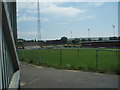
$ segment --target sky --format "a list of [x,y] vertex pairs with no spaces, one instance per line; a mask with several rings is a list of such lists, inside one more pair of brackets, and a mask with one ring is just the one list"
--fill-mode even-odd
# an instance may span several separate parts
[[[44,40],[59,39],[64,36],[70,38],[71,38],[71,31],[72,33],[72,38],[79,38],[88,37],[88,28],[90,31],[90,37],[107,37],[114,36],[114,31],[116,36],[118,35],[118,3],[116,2],[40,2],[40,13],[41,35],[41,39]],[[17,16],[18,34],[18,38],[26,39],[29,40],[34,39],[38,39],[37,28],[37,2],[18,2],[17,5]],[[114,30],[112,25],[114,25],[115,26]]]

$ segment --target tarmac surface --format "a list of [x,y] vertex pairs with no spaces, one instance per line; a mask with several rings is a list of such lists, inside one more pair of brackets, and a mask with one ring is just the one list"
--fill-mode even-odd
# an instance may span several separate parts
[[29,64],[27,64],[22,62],[20,63],[21,75],[21,88],[118,88],[118,76],[116,75],[111,75],[98,73],[88,72],[79,71],[71,70],[63,70],[51,68],[41,67],[43,66],[37,66]]

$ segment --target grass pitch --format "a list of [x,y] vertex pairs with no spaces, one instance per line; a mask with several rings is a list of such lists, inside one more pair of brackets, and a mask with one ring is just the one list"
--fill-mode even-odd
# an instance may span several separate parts
[[94,50],[90,50],[74,49],[43,49],[41,50],[19,50],[19,57],[21,61],[26,61],[24,62],[32,63],[38,65],[43,65],[53,67],[60,68],[73,69],[78,70],[93,71],[109,73],[119,74],[118,67],[118,56],[119,51],[114,51],[98,50],[99,51]]

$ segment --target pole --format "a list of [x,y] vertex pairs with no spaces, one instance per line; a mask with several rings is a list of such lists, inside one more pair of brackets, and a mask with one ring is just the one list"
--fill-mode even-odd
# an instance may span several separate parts
[[38,6],[37,4],[38,12],[37,18],[38,24],[38,42],[40,40],[41,42],[41,30],[40,17],[40,9],[39,0],[38,1]]
[[78,55],[79,53],[79,48],[78,50]]
[[117,49],[116,51],[116,57],[118,54]]
[[[38,29],[37,27],[38,31],[37,29],[38,39],[38,46],[41,47],[42,47],[41,42],[42,44],[41,39],[41,28],[40,15],[40,7],[39,0],[38,0],[37,7],[37,12],[38,10],[37,17],[37,21]],[[42,60],[42,50],[40,50],[40,53],[38,50],[38,60],[39,58],[42,62],[41,58]],[[40,63],[41,63],[41,62],[40,61]]]
[[115,26],[113,25],[112,24],[113,28],[113,37],[115,37]]
[[96,50],[96,72],[98,69],[98,50]]
[[71,32],[71,40],[72,38],[72,30]]
[[71,45],[72,43],[72,31],[70,32],[71,34]]
[[90,37],[90,29],[88,27],[88,40]]
[[62,49],[60,49],[60,68],[62,65]]
[[22,58],[24,61],[24,50],[22,50]]

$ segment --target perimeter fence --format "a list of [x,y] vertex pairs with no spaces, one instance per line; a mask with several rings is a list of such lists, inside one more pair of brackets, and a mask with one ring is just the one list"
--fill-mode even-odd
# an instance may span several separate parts
[[70,69],[81,70],[90,71],[105,72],[119,74],[118,66],[119,62],[119,56],[120,50],[110,49],[41,49],[37,50],[20,50],[18,51],[20,60],[25,62],[32,63],[37,65],[41,65],[53,67],[65,69]]

